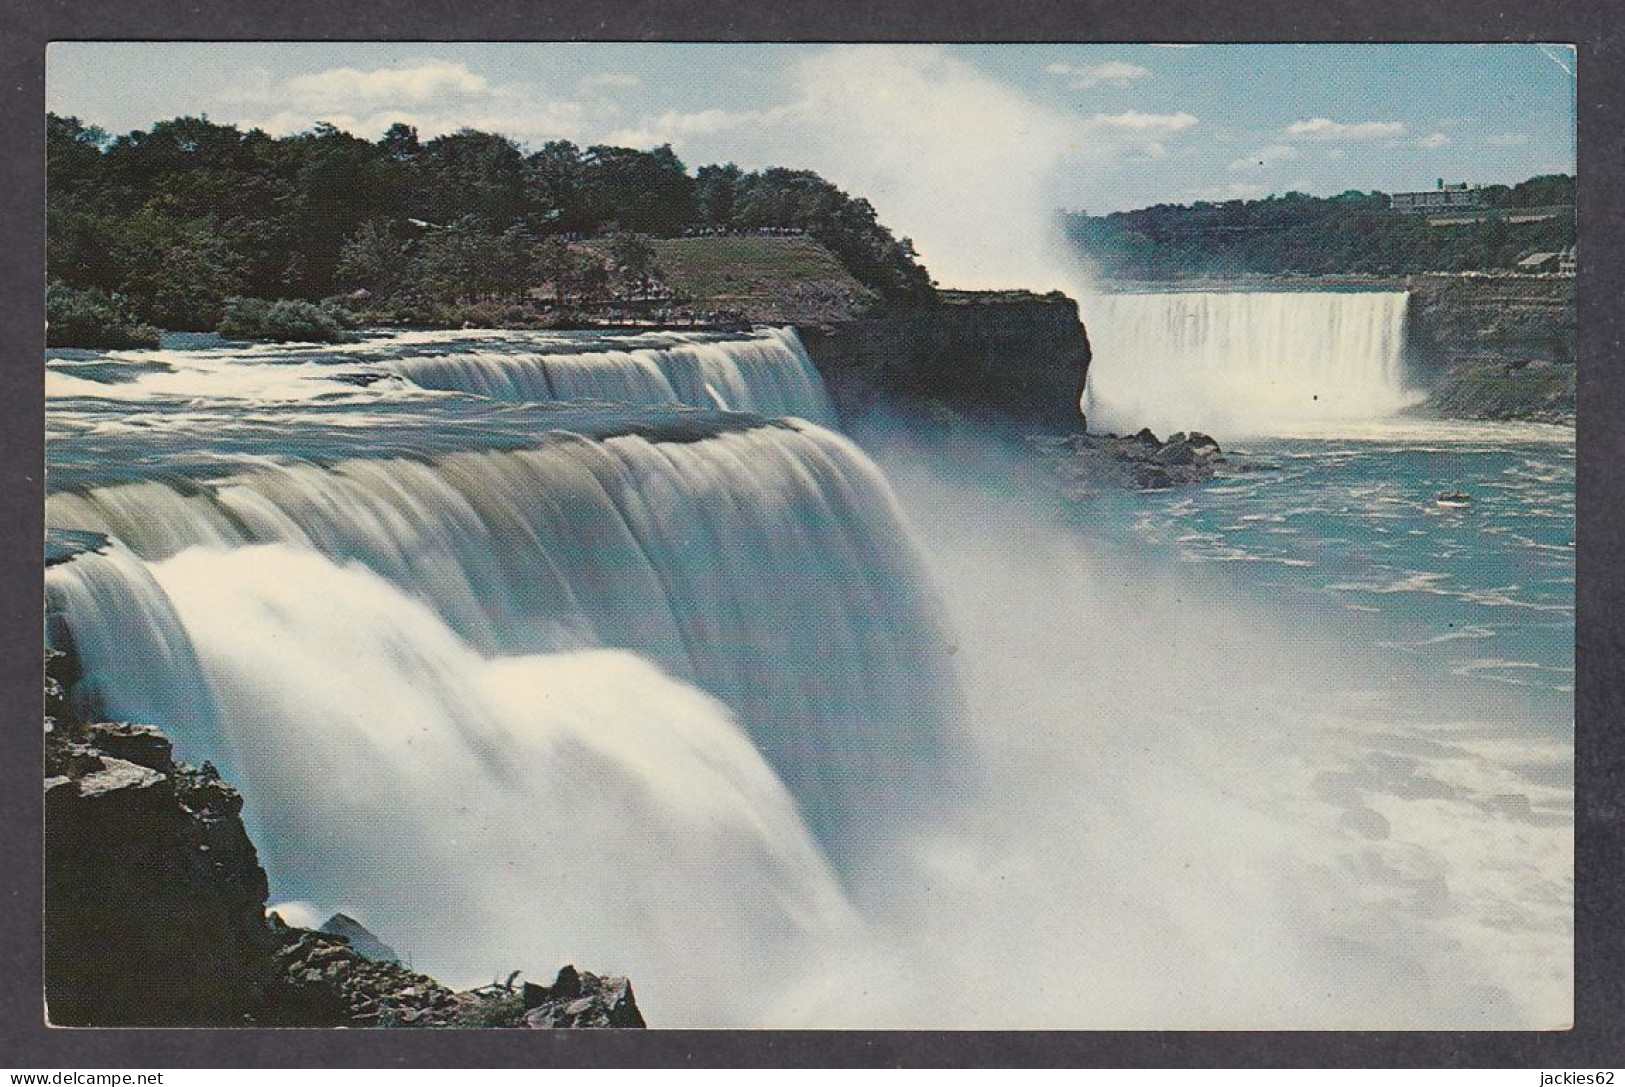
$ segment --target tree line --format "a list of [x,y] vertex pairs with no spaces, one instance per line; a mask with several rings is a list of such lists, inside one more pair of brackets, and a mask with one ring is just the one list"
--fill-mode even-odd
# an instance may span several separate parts
[[[1514,186],[1496,185],[1483,189],[1487,212],[1481,222],[1434,226],[1425,216],[1392,210],[1386,193],[1351,191],[1322,199],[1295,192],[1257,200],[1169,204],[1095,217],[1078,211],[1063,216],[1063,228],[1072,247],[1110,278],[1151,280],[1243,274],[1402,274],[1510,269],[1531,252],[1556,252],[1575,243],[1573,175],[1539,176]],[[1516,222],[1520,209],[1551,216],[1534,222]]]
[[[647,239],[706,230],[793,229],[820,240],[860,281],[894,304],[921,304],[933,298],[932,284],[908,239],[893,237],[869,204],[809,171],[776,168],[747,172],[732,164],[705,166],[691,174],[668,144],[649,151],[555,140],[530,153],[506,136],[469,129],[423,141],[409,125],[397,124],[373,142],[326,123],[284,138],[185,116],[115,137],[77,118],[47,115],[47,269],[54,295],[165,329],[213,330],[234,298],[307,302],[361,297],[409,316],[489,300],[562,305],[594,293],[647,290],[657,271]],[[607,244],[582,246],[581,239],[601,236]]]

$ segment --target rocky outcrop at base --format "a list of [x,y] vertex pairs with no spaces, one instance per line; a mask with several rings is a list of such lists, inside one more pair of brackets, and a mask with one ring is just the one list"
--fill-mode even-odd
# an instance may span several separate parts
[[285,926],[273,915],[271,923],[279,944],[272,957],[276,984],[264,1017],[277,1025],[414,1026],[452,1026],[460,1020],[468,1002],[448,987],[393,962],[379,962],[360,953],[342,936]]
[[[1076,434],[1064,436],[1031,436],[1028,442],[1051,462],[1051,467],[1078,491],[1077,497],[1087,497],[1092,488],[1103,486],[1142,490],[1164,490],[1207,482],[1231,462],[1213,438],[1200,432],[1179,432],[1162,441],[1147,428],[1131,436]],[[1245,463],[1236,467],[1240,470],[1257,470],[1257,465]]]
[[629,978],[621,977],[601,977],[592,973],[578,972],[572,964],[560,970],[552,986],[544,987],[526,983],[523,990],[524,1025],[534,1029],[587,1028],[642,1028],[646,1025],[636,1003]]

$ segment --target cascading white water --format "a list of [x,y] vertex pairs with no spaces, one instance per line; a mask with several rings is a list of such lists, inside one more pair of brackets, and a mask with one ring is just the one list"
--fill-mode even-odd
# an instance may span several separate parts
[[[54,634],[78,654],[82,707],[164,726],[188,760],[212,759],[246,794],[245,816],[278,900],[315,919],[345,908],[450,984],[480,983],[516,967],[543,974],[564,961],[633,975],[649,1021],[660,1025],[1278,1027],[1549,1025],[1561,1021],[1566,979],[1549,952],[1563,918],[1563,825],[1503,820],[1499,801],[1526,791],[1481,750],[1441,746],[1428,710],[1439,684],[1397,689],[1391,668],[1360,679],[1357,654],[1308,643],[1300,615],[1278,632],[1224,586],[1136,569],[1134,553],[1097,555],[1006,491],[1017,473],[1001,467],[981,486],[904,440],[888,463],[958,621],[945,638],[888,482],[846,439],[821,428],[689,407],[502,403],[377,375],[406,356],[507,345],[474,370],[501,370],[543,341],[467,333],[454,342],[378,341],[335,355],[291,349],[62,360],[52,411],[52,525],[107,534],[64,537],[46,579]],[[1458,794],[1447,812],[1425,796],[1381,838],[1348,832],[1315,791],[1327,780],[1372,782],[1421,749]],[[961,732],[949,679],[950,652],[971,681]],[[1525,1007],[1502,978],[1545,970]],[[1536,744],[1516,757],[1548,776],[1554,756]],[[737,396],[706,379],[710,404]],[[1018,978],[1004,990],[965,980]]]
[[1314,433],[1322,426],[1387,417],[1417,399],[1406,387],[1404,349],[1408,294],[1401,292],[1194,292],[1095,295],[1080,306],[1093,348],[1085,406],[1091,430],[1129,432],[1148,426],[1160,434],[1193,428],[1228,436]]
[[[245,816],[277,896],[353,909],[409,950],[414,964],[454,984],[479,984],[520,965],[576,961],[635,974],[644,1005],[666,1023],[748,1024],[821,945],[851,937],[855,917],[784,786],[720,703],[629,653],[602,649],[491,658],[480,654],[426,606],[367,569],[289,545],[191,549],[149,566],[117,546],[51,567],[47,598],[70,627],[87,679],[109,712],[165,726],[186,759],[212,759],[249,795]],[[728,981],[699,1004],[686,990],[698,962]]]
[[[360,914],[446,982],[474,985],[518,966],[541,971],[568,960],[634,975],[649,1015],[664,1024],[749,1025],[807,982],[806,966],[861,932],[830,863],[850,870],[887,841],[887,812],[947,794],[951,692],[946,647],[918,559],[880,472],[849,441],[809,421],[770,422],[695,408],[748,408],[829,420],[829,399],[791,329],[727,341],[654,337],[662,346],[565,354],[521,336],[364,343],[336,352],[284,349],[177,351],[63,361],[53,368],[53,474],[47,521],[70,542],[46,573],[51,638],[76,656],[80,710],[164,727],[185,759],[213,762],[248,795],[245,817],[276,896]],[[698,1002],[686,983],[701,962],[723,985]],[[381,367],[408,380],[349,380]]]
[[676,403],[754,413],[772,417],[794,416],[825,425],[834,425],[834,410],[816,370],[793,328],[765,329],[749,337],[724,340],[696,338],[681,342],[613,350],[470,351],[412,356],[392,361],[391,368],[409,381],[427,388],[465,392],[495,399],[522,402],[571,401],[644,404]]
[[[401,459],[344,461],[330,469],[303,462],[202,485],[143,482],[51,495],[46,515],[53,526],[104,532],[153,563],[202,547],[216,551],[275,542],[364,566],[425,603],[476,652],[505,657],[610,646],[634,650],[727,703],[792,791],[814,830],[842,856],[873,831],[855,822],[934,782],[948,746],[944,723],[951,697],[946,653],[915,557],[885,484],[872,464],[846,440],[809,424],[754,427],[689,443],[652,441],[628,435],[597,442],[565,435],[522,451],[454,454],[428,463]],[[73,629],[123,622],[112,607],[66,609]],[[117,644],[86,662],[94,690],[106,696],[127,686],[100,678],[98,661],[118,657]]]

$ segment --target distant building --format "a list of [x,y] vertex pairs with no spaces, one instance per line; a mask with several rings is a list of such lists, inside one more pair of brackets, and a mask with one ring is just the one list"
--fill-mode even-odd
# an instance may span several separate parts
[[1483,186],[1464,182],[1449,184],[1439,178],[1436,189],[1390,194],[1390,207],[1401,212],[1420,214],[1431,212],[1484,207],[1486,203]]
[[1577,261],[1576,246],[1569,246],[1560,251],[1538,252],[1528,254],[1517,262],[1516,267],[1518,271],[1529,273],[1555,273],[1561,275],[1574,275]]
[[1561,253],[1557,252],[1536,252],[1526,256],[1517,262],[1517,269],[1528,272],[1541,272],[1558,270]]

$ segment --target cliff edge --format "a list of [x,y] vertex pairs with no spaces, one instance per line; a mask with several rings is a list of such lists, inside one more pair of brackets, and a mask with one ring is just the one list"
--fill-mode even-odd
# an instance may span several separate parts
[[910,402],[916,405],[938,403],[969,419],[996,421],[1002,419],[1077,430],[1083,422],[1079,405],[1092,353],[1075,301],[1060,293],[940,291],[938,305],[797,328],[843,419],[851,421],[891,404]]

